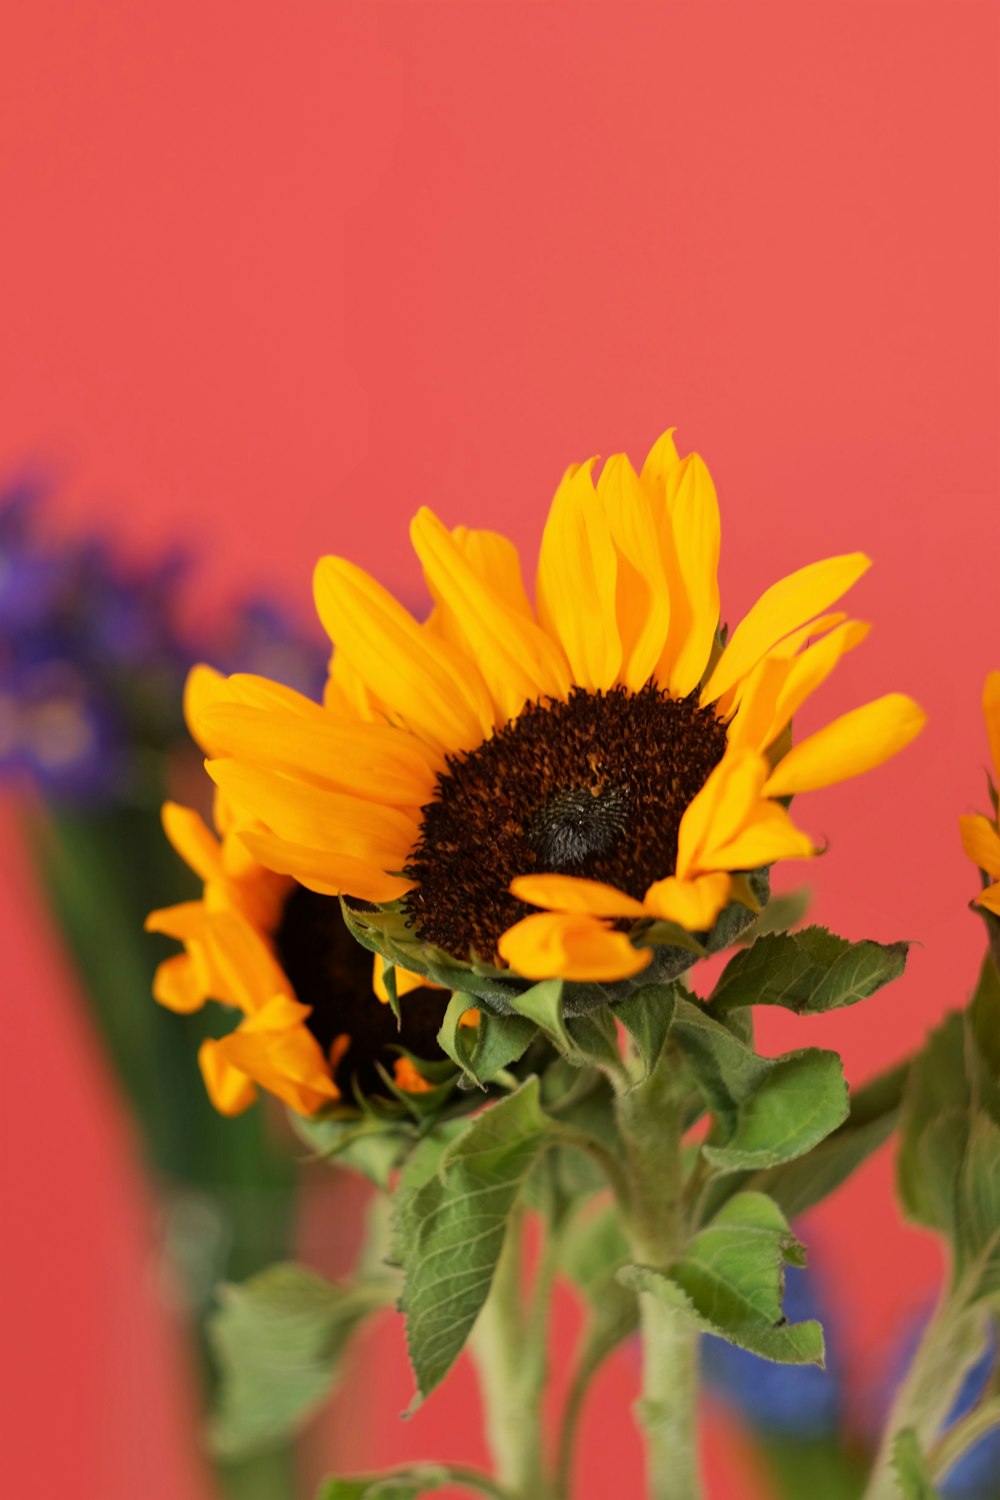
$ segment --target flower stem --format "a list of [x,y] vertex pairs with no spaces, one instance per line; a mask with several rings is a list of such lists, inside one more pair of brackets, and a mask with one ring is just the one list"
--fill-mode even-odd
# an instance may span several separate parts
[[511,1500],[546,1500],[549,1492],[544,1460],[542,1432],[542,1402],[547,1370],[546,1351],[548,1324],[546,1313],[552,1273],[548,1242],[543,1250],[530,1311],[526,1315],[522,1302],[523,1256],[523,1223],[516,1213],[508,1229],[489,1296],[473,1332],[472,1347],[478,1370],[487,1434],[496,1478]]
[[[681,1063],[668,1046],[648,1078],[618,1099],[619,1124],[627,1150],[631,1183],[629,1229],[636,1262],[657,1269],[665,1268],[682,1248],[685,1229],[683,1217],[683,1169],[681,1153],[684,1094]],[[648,1500],[700,1500],[702,1489],[698,1463],[698,1334],[676,1311],[647,1292],[640,1298],[643,1382],[636,1413],[645,1435]]]
[[885,1425],[880,1445],[863,1500],[898,1500],[899,1490],[894,1464],[894,1448],[898,1433],[912,1428],[923,1453],[932,1448],[953,1406],[966,1372],[982,1351],[984,1343],[982,1318],[977,1311],[969,1309],[960,1298],[945,1294],[924,1333]]

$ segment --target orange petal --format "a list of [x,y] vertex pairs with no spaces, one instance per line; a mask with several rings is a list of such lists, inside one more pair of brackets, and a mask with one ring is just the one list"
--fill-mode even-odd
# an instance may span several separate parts
[[501,938],[498,945],[500,956],[517,973],[529,979],[561,978],[570,981],[608,982],[634,975],[647,966],[653,957],[650,949],[635,949],[625,934],[612,930],[606,922],[582,915],[539,913],[529,916],[513,926]]

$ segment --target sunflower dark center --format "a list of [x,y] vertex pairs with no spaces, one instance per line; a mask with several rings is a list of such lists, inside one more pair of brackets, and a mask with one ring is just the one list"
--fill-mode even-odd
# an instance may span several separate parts
[[422,938],[458,956],[496,961],[497,942],[504,931],[531,910],[508,893],[513,877],[534,872],[565,873],[606,882],[640,900],[650,885],[675,871],[680,818],[726,750],[726,729],[711,709],[700,707],[695,696],[677,700],[651,683],[635,694],[620,686],[603,693],[574,689],[567,702],[548,700],[527,705],[519,716],[470,753],[450,758],[437,783],[435,800],[422,810],[421,838],[405,874],[417,884],[406,898],[406,909]]
[[429,1061],[442,1058],[436,1040],[449,996],[441,990],[420,987],[400,999],[402,1026],[400,1030],[390,1006],[379,1001],[372,991],[372,955],[353,939],[344,922],[338,900],[296,886],[286,901],[275,939],[277,957],[300,1002],[313,1008],[306,1025],[329,1060],[333,1045],[346,1035],[351,1041],[334,1066],[334,1080],[345,1097],[350,1098],[354,1079],[365,1094],[387,1092],[376,1063],[391,1075],[400,1046]]

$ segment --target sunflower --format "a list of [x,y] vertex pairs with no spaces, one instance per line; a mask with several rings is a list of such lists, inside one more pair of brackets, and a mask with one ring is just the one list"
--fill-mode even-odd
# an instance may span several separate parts
[[671,431],[659,438],[638,474],[624,454],[571,467],[558,487],[544,527],[532,606],[514,546],[498,533],[447,527],[425,507],[410,530],[434,606],[419,622],[368,574],[344,558],[323,557],[315,573],[315,605],[334,646],[324,704],[244,678],[216,679],[193,713],[217,787],[246,820],[239,840],[254,860],[322,895],[340,895],[379,909],[354,924],[365,942],[411,956],[413,969],[441,977],[450,963],[490,977],[466,987],[483,996],[496,978],[613,983],[639,974],[671,934],[709,934],[733,903],[754,904],[745,874],[818,851],[786,810],[789,798],[874,768],[912,740],[925,718],[911,699],[894,693],[857,708],[792,747],[791,719],[844,655],[863,641],[869,626],[830,609],[870,566],[863,554],[834,557],[805,567],[769,588],[727,639],[720,629],[718,503],[709,471],[697,453],[679,457]]
[[[263,867],[247,852],[240,835],[247,827],[238,809],[223,797],[215,798],[216,836],[196,811],[168,802],[162,820],[170,843],[204,883],[202,898],[151,913],[146,926],[182,942],[185,950],[160,964],[154,982],[154,997],[175,1012],[192,1012],[211,998],[241,1011],[244,1019],[227,1036],[202,1042],[198,1061],[212,1102],[222,1114],[237,1115],[251,1104],[261,1086],[307,1117],[353,1096],[387,1094],[387,1074],[401,1092],[418,1095],[434,1088],[412,1056],[444,1061],[436,1040],[448,998],[421,978],[396,969],[389,981],[399,1008],[399,1023],[392,1012],[384,967],[355,943],[343,921],[339,904]],[[197,703],[214,692],[216,673],[197,667],[187,683],[186,710],[192,721]],[[262,682],[260,690],[273,698],[281,690]]]
[[988,674],[983,690],[982,703],[994,774],[988,781],[994,810],[992,821],[981,814],[970,814],[959,817],[964,852],[985,875],[984,888],[975,899],[975,904],[996,916],[1000,916],[1000,835],[997,824],[997,786],[1000,782],[1000,671]]

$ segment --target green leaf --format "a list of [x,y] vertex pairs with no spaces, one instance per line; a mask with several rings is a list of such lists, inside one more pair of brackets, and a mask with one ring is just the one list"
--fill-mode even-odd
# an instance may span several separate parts
[[524,1180],[548,1142],[550,1123],[540,1108],[538,1078],[532,1077],[518,1090],[469,1120],[442,1153],[436,1172],[416,1188],[403,1182],[397,1191],[396,1256],[405,1276],[401,1308],[405,1315],[408,1348],[421,1399],[440,1382],[460,1352],[485,1301],[504,1240],[508,1218]]
[[[962,1117],[969,1111],[971,1096],[966,1071],[966,1029],[964,1016],[955,1012],[931,1033],[927,1043],[912,1063],[901,1112],[901,1143],[897,1159],[897,1185],[904,1209],[915,1221],[948,1234],[954,1227],[954,1210],[944,1205],[935,1185],[940,1175],[935,1169],[940,1152],[950,1144],[935,1123],[945,1117]],[[930,1164],[934,1180],[929,1182],[925,1174]],[[950,1169],[946,1161],[941,1168],[945,1175]]]
[[725,1146],[704,1145],[703,1155],[716,1169],[725,1172],[768,1167],[800,1157],[830,1135],[848,1116],[848,1091],[839,1057],[834,1053],[814,1048],[776,1058],[754,1091],[740,1103],[735,1127]]
[[817,925],[792,933],[775,933],[759,937],[750,947],[738,953],[726,967],[709,1001],[710,1010],[716,1014],[731,1008],[760,1004],[780,1006],[800,1014],[815,1014],[850,1005],[868,997],[903,973],[908,949],[908,943],[881,944],[873,941],[850,942]]
[[417,1500],[421,1497],[447,1487],[457,1486],[486,1495],[496,1495],[499,1491],[485,1476],[479,1477],[467,1469],[437,1464],[423,1464],[400,1470],[362,1477],[329,1479],[324,1482],[315,1500]]
[[788,1324],[782,1312],[785,1263],[804,1264],[804,1253],[777,1206],[761,1193],[741,1192],[724,1205],[714,1221],[692,1238],[681,1256],[664,1271],[632,1265],[619,1272],[619,1279],[633,1290],[655,1296],[702,1329],[765,1358],[782,1363],[823,1365],[823,1332],[816,1321]]
[[[463,1071],[474,1084],[485,1090],[488,1083],[511,1064],[521,1058],[537,1034],[537,1026],[525,1017],[514,1015],[500,1015],[482,1008],[476,998],[464,992],[457,992],[449,1003],[437,1040],[442,1049]],[[477,1026],[461,1025],[461,1019],[469,1009],[478,1009],[479,1018]]]
[[644,1077],[648,1077],[660,1056],[666,1043],[674,1016],[675,994],[673,985],[647,984],[616,1006],[614,1013],[634,1042],[645,1069]]
[[811,1048],[774,1059],[760,1058],[724,1025],[687,998],[677,998],[673,1034],[682,1049],[709,1104],[719,1119],[719,1130],[702,1148],[706,1159],[719,1171],[728,1172],[767,1167],[802,1156],[837,1128],[848,1116],[848,1096],[839,1058],[833,1053]]
[[382,1191],[389,1191],[392,1174],[401,1156],[412,1144],[412,1127],[406,1121],[381,1119],[371,1116],[316,1117],[306,1118],[289,1109],[288,1118],[294,1132],[316,1157],[358,1171]]
[[332,1283],[301,1266],[283,1262],[238,1285],[225,1285],[219,1289],[219,1307],[208,1322],[208,1335],[221,1370],[221,1393],[212,1428],[213,1447],[224,1456],[240,1456],[272,1445],[293,1430],[317,1408],[333,1389],[338,1373],[338,1362],[351,1335],[369,1315],[391,1305],[399,1288],[389,1277],[346,1285]]
[[525,1017],[544,1032],[561,1051],[568,1053],[573,1050],[573,1045],[564,1023],[562,1002],[564,982],[558,979],[543,980],[515,997],[512,1001],[512,1007],[519,1016]]
[[920,1449],[916,1432],[911,1428],[905,1428],[896,1435],[893,1445],[893,1464],[898,1478],[902,1500],[939,1500],[938,1493],[930,1481]]
[[903,1063],[851,1093],[849,1117],[832,1133],[800,1158],[738,1178],[726,1178],[711,1186],[709,1207],[717,1207],[722,1198],[741,1188],[764,1192],[778,1204],[788,1219],[793,1220],[834,1192],[859,1165],[888,1139],[895,1126],[909,1066]]
[[811,904],[813,893],[809,887],[803,886],[789,892],[771,896],[764,910],[736,940],[738,946],[748,946],[766,934],[789,931],[803,920]]

